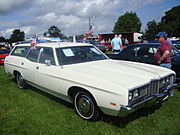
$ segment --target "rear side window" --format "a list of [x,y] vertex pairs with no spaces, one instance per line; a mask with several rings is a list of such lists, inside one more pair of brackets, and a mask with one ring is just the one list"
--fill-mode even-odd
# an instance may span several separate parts
[[46,60],[50,60],[51,65],[55,65],[55,62],[53,53],[53,49],[51,48],[50,48],[44,47],[46,48],[42,48],[42,51],[40,56],[39,63],[45,64],[46,62]]
[[25,57],[28,52],[30,48],[29,46],[18,46],[13,50],[14,51],[10,54],[16,56]]
[[33,62],[37,62],[40,49],[40,48],[37,47],[37,48],[30,51],[27,57],[27,59],[28,59]]

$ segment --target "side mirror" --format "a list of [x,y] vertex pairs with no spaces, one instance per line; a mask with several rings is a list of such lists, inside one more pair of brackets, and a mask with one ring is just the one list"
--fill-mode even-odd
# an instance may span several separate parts
[[51,66],[51,60],[45,60],[46,67],[47,66]]

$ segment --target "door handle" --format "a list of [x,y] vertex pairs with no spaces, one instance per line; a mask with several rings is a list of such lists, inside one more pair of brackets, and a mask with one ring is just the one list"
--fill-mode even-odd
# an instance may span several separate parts
[[21,64],[22,65],[24,65],[23,61]]
[[39,66],[37,66],[36,68],[38,71],[39,67]]

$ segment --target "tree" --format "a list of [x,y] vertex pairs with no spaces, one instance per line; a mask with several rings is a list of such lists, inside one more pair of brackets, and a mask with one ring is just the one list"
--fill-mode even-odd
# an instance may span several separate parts
[[161,31],[167,33],[169,37],[180,37],[180,32],[179,34],[180,28],[180,6],[175,6],[177,7],[174,7],[168,11],[165,12],[165,17],[164,15],[161,19],[161,22],[158,22],[158,23],[154,21],[154,20],[147,23],[147,29],[145,30],[145,34],[146,38],[150,40],[154,38],[157,33]]
[[0,37],[0,42],[5,42],[6,41],[4,37]]
[[171,9],[165,12],[165,17],[164,15],[161,19],[161,23],[163,27],[164,31],[166,31],[170,37],[171,36],[180,37],[180,31],[179,33],[180,29],[180,5],[175,7],[174,7]]
[[64,38],[66,37],[62,34],[60,29],[56,26],[52,26],[48,29],[49,30],[42,35],[47,35],[45,36],[49,35],[49,37],[57,37]]
[[115,33],[128,32],[140,32],[141,25],[141,21],[140,20],[136,14],[137,13],[128,12],[127,11],[124,15],[120,16],[115,24],[113,32]]
[[147,23],[147,29],[145,31],[145,35],[146,39],[151,40],[155,38],[155,34],[157,34],[160,30],[159,24],[154,20]]
[[9,39],[9,40],[11,43],[14,42],[23,41],[25,37],[25,33],[22,31],[19,30],[21,29],[15,29],[12,33]]

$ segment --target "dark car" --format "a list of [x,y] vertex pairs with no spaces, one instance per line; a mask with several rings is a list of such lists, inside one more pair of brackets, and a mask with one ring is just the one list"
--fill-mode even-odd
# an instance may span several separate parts
[[93,45],[97,47],[97,48],[103,52],[105,52],[107,48],[106,46],[102,45],[99,44],[99,42],[92,40],[76,40],[76,42],[84,43],[88,43]]
[[180,40],[175,40],[177,41],[172,41],[172,45],[175,47],[180,51]]
[[[160,44],[158,43],[147,43],[145,44],[137,44],[131,45],[124,49],[119,53],[113,54],[107,54],[108,57],[112,59],[123,60],[133,61],[145,63],[151,64],[155,64],[154,54],[156,53],[157,49]],[[180,52],[174,47],[173,46],[171,59],[172,61],[172,70],[174,70],[178,75],[179,77],[180,73]]]

